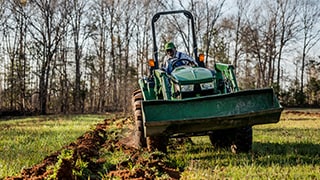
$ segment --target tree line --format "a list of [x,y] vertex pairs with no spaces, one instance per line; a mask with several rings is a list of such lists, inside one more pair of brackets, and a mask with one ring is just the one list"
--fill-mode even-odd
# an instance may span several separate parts
[[[191,11],[195,19],[195,27],[198,40],[199,52],[205,53],[206,63],[211,68],[216,61],[233,64],[236,68],[236,74],[241,89],[273,87],[284,105],[315,105],[320,103],[320,81],[319,77],[320,63],[319,55],[315,54],[314,48],[319,47],[320,28],[319,24],[320,20],[319,7],[317,1],[307,0],[277,0],[265,1],[235,0],[192,0],[188,1],[178,0],[142,0],[88,0],[1,0],[0,13],[0,63],[0,112],[15,111],[24,113],[37,112],[41,114],[54,113],[94,113],[110,111],[118,111],[129,112],[131,108],[131,94],[137,86],[137,79],[148,74],[147,60],[152,58],[152,42],[150,22],[152,17],[156,12],[183,9]],[[160,41],[162,45],[167,41],[168,37],[163,36]],[[172,30],[177,29],[175,22],[171,22]],[[164,26],[169,24],[160,24]]]

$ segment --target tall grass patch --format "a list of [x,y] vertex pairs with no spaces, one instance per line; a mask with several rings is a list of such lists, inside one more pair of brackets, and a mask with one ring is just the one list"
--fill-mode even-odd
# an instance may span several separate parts
[[13,118],[9,120],[0,120],[0,179],[6,176],[10,176],[18,174],[24,168],[30,167],[35,164],[39,163],[48,155],[60,149],[64,146],[76,140],[80,136],[95,126],[94,125],[104,120],[108,116],[104,115],[75,115],[71,116],[44,116],[21,118]]

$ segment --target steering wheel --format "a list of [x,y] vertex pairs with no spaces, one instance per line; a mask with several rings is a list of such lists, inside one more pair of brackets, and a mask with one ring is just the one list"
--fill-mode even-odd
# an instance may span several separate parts
[[190,65],[195,65],[195,64],[192,60],[188,59],[180,59],[176,58],[175,60],[172,60],[172,69],[176,69],[175,68],[183,65],[187,65],[192,66]]

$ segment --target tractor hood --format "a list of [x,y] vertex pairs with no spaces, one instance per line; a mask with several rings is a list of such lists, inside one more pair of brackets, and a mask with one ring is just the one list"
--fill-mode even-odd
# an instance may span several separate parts
[[199,67],[182,66],[173,70],[173,71],[171,74],[171,79],[177,83],[184,84],[189,84],[202,83],[206,82],[213,81],[214,77],[214,73],[210,70],[205,68]]

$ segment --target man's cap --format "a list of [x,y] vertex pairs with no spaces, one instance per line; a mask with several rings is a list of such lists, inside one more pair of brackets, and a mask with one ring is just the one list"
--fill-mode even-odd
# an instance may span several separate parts
[[175,46],[173,42],[169,42],[165,44],[165,50],[174,49],[175,47]]

